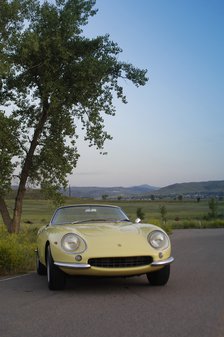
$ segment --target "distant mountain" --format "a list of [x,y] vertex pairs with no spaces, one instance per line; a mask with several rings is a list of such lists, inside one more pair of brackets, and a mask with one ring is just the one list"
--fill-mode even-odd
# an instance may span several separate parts
[[[61,191],[63,195],[74,197],[82,198],[86,198],[101,199],[103,196],[116,199],[120,197],[123,198],[139,198],[150,199],[152,195],[156,198],[165,197],[173,198],[181,195],[189,197],[194,197],[197,195],[203,197],[208,197],[215,196],[224,197],[224,179],[219,181],[194,182],[184,183],[177,183],[170,185],[161,188],[145,184],[145,185],[134,186],[130,187],[86,187],[70,187],[63,191]],[[36,189],[28,189],[25,197],[36,199],[42,197],[40,190]],[[12,186],[12,195],[14,198],[15,191],[19,186]]]
[[143,185],[128,187],[95,187],[77,187],[75,186],[71,187],[64,192],[65,195],[73,197],[86,198],[96,198],[94,199],[102,198],[103,196],[111,198],[119,198],[117,197],[126,198],[136,198],[141,197],[150,198],[151,195],[158,196],[166,196],[191,195],[220,195],[224,196],[224,180],[220,181],[195,182],[183,183],[178,183],[174,184],[161,188],[153,186],[147,185],[148,184]]
[[174,184],[161,188],[154,193],[157,195],[161,195],[161,196],[165,195],[196,194],[213,194],[218,193],[216,194],[224,193],[224,180],[220,181],[215,181],[199,182],[179,183]]
[[70,195],[71,197],[90,198],[102,198],[102,196],[115,197],[122,197],[141,196],[145,194],[149,194],[153,192],[159,188],[153,186],[147,185],[139,185],[141,186],[123,187],[77,187],[75,186],[71,187],[64,192],[66,195]]

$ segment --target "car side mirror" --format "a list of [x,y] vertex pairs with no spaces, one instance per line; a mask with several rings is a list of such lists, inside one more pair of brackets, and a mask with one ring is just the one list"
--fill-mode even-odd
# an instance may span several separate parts
[[141,223],[141,219],[139,218],[138,217],[135,221],[136,224]]

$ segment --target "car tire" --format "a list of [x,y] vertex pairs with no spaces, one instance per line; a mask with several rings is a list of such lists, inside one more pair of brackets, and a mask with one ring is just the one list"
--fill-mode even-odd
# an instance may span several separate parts
[[147,277],[150,284],[150,285],[155,286],[162,286],[166,284],[168,282],[170,274],[170,265],[166,265],[161,269],[157,271],[153,272],[147,273]]
[[46,266],[41,263],[39,259],[38,250],[36,253],[36,270],[38,275],[45,275],[47,274],[47,270]]
[[51,254],[50,246],[48,246],[47,251],[47,274],[48,286],[50,290],[60,290],[64,289],[66,278],[65,280],[65,275],[58,267],[54,265],[54,261]]

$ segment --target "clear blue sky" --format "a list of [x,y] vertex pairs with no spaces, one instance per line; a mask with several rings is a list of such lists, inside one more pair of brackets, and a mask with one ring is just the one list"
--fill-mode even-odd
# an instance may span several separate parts
[[97,0],[96,6],[99,10],[95,17],[91,18],[84,35],[92,37],[109,33],[112,40],[116,42],[124,50],[120,55],[120,60],[132,63],[135,66],[148,70],[149,81],[145,87],[136,88],[131,83],[125,82],[123,84],[129,104],[116,103],[117,111],[116,117],[105,118],[106,128],[113,137],[113,141],[108,141],[105,145],[106,156],[102,156],[95,149],[91,148],[80,139],[78,145],[81,156],[76,169],[70,179],[70,184],[76,186],[130,186],[144,184],[163,186],[180,182],[219,180],[224,180],[224,39],[224,0]]

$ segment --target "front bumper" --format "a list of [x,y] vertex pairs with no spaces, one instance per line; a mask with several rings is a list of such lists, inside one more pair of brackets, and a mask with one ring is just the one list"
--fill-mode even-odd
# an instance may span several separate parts
[[[62,268],[77,269],[90,269],[91,267],[91,265],[90,264],[74,263],[55,262],[54,262],[55,265]],[[154,261],[149,265],[152,267],[162,267],[166,265],[171,264],[174,260],[174,258],[173,257],[169,257],[168,259],[158,261]]]
[[151,263],[151,266],[155,267],[164,266],[170,264],[174,261],[174,258],[173,257],[169,257],[168,259],[160,261],[155,261]]
[[79,269],[87,269],[91,268],[91,265],[87,264],[75,263],[70,263],[58,262],[54,262],[55,265],[62,268],[66,268]]

